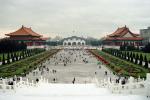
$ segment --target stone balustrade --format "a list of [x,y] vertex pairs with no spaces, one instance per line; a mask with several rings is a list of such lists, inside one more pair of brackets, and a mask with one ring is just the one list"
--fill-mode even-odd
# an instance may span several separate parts
[[138,81],[132,77],[129,78],[127,83],[126,84],[122,84],[120,80],[119,83],[113,82],[115,81],[110,81],[110,78],[98,81],[97,77],[96,79],[95,77],[95,82],[98,87],[104,87],[109,89],[112,93],[123,94],[134,94],[141,95],[145,95],[149,97],[150,97],[150,90],[149,92],[150,88],[150,73],[147,73],[147,75],[146,80],[142,79],[139,78]]
[[[43,83],[48,83],[48,79],[47,81],[46,79],[42,77],[40,78],[38,83],[36,83],[38,82],[34,83],[33,79],[30,83],[28,79],[23,80],[21,76],[19,79],[20,80],[14,81],[10,78],[11,79],[4,78],[6,79],[1,78],[0,83],[0,91],[4,92],[13,90],[14,91],[18,88],[23,88],[24,86],[27,87],[35,87],[39,85],[39,84],[45,82]],[[13,82],[13,84],[9,84],[9,82]]]

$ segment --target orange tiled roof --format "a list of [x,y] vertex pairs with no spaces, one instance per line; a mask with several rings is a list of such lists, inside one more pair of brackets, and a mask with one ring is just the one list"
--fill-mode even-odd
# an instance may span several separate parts
[[141,37],[125,37],[121,38],[121,37],[116,38],[112,37],[108,37],[104,40],[112,40],[110,41],[115,40],[126,40],[131,41],[129,40],[133,41],[142,40],[144,39]]
[[[129,27],[128,29],[125,25],[125,27],[118,28],[115,32],[109,35],[107,35],[107,37],[103,40],[109,40],[107,41],[111,40],[109,41],[116,40],[126,40],[129,41],[127,40],[131,41],[129,40],[133,41],[137,41],[140,40],[138,41],[143,40],[143,38],[138,36],[140,35],[138,34],[132,33],[129,29]],[[131,37],[122,37],[128,33],[129,33],[133,36]]]
[[130,31],[128,27],[127,29],[126,25],[125,27],[118,28],[115,32],[107,36],[110,37],[123,37],[125,34],[130,33],[133,37],[137,37],[138,35],[139,34],[135,34]]
[[39,37],[43,36],[35,32],[30,28],[29,28],[22,26],[21,28],[14,32],[7,34],[4,35],[11,36],[29,36]]

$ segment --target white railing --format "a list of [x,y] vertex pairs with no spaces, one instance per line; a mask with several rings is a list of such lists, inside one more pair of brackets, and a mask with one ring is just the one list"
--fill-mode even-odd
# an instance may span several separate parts
[[[49,81],[44,78],[42,76],[39,80],[39,82],[36,82],[34,83],[33,79],[30,83],[28,79],[23,80],[21,76],[18,81],[12,81],[12,79],[2,79],[1,77],[0,84],[0,91],[4,92],[7,91],[13,90],[14,92],[17,88],[28,87],[37,87],[41,82],[45,83],[49,83],[47,82]],[[8,82],[13,82],[13,84],[11,85],[8,84]]]
[[[108,88],[112,93],[123,94],[129,94],[144,95],[150,97],[150,73],[148,73],[147,76],[146,80],[142,79],[137,81],[137,79],[135,79],[132,77],[129,78],[127,82],[123,85],[123,83],[122,85],[120,80],[119,83],[113,82],[115,81],[110,81],[110,78],[102,80],[97,80],[99,79],[95,77],[93,81],[96,85],[97,86],[103,88]],[[33,82],[33,80],[29,82],[28,78],[23,80],[21,76],[19,79],[19,81],[14,81],[11,79],[2,79],[1,77],[0,84],[0,91],[2,91],[3,92],[13,90],[11,91],[16,91],[17,88],[28,87],[36,87],[41,83],[49,83],[47,82],[49,81],[44,78],[43,77],[39,78],[39,82]],[[13,85],[8,85],[8,82],[12,81],[13,81]]]
[[147,76],[146,80],[142,79],[138,81],[132,77],[129,78],[127,83],[123,84],[122,85],[120,80],[119,83],[113,82],[115,81],[110,81],[110,78],[102,80],[99,81],[96,77],[95,80],[95,82],[98,87],[104,87],[109,89],[112,93],[123,94],[134,94],[141,95],[145,95],[150,97],[150,90],[149,92],[150,88],[150,73],[148,73]]

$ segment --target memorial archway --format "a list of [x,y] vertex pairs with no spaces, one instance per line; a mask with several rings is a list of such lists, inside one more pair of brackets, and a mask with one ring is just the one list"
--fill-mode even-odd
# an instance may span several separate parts
[[86,45],[86,40],[84,38],[75,36],[73,36],[71,37],[65,38],[61,41],[63,41],[63,45],[66,46],[81,46],[84,45],[82,46]]

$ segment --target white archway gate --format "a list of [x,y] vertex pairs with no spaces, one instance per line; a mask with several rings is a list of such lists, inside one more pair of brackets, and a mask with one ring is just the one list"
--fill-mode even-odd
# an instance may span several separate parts
[[71,37],[65,38],[63,41],[63,46],[85,46],[86,44],[86,40],[85,39],[80,37],[73,36]]

